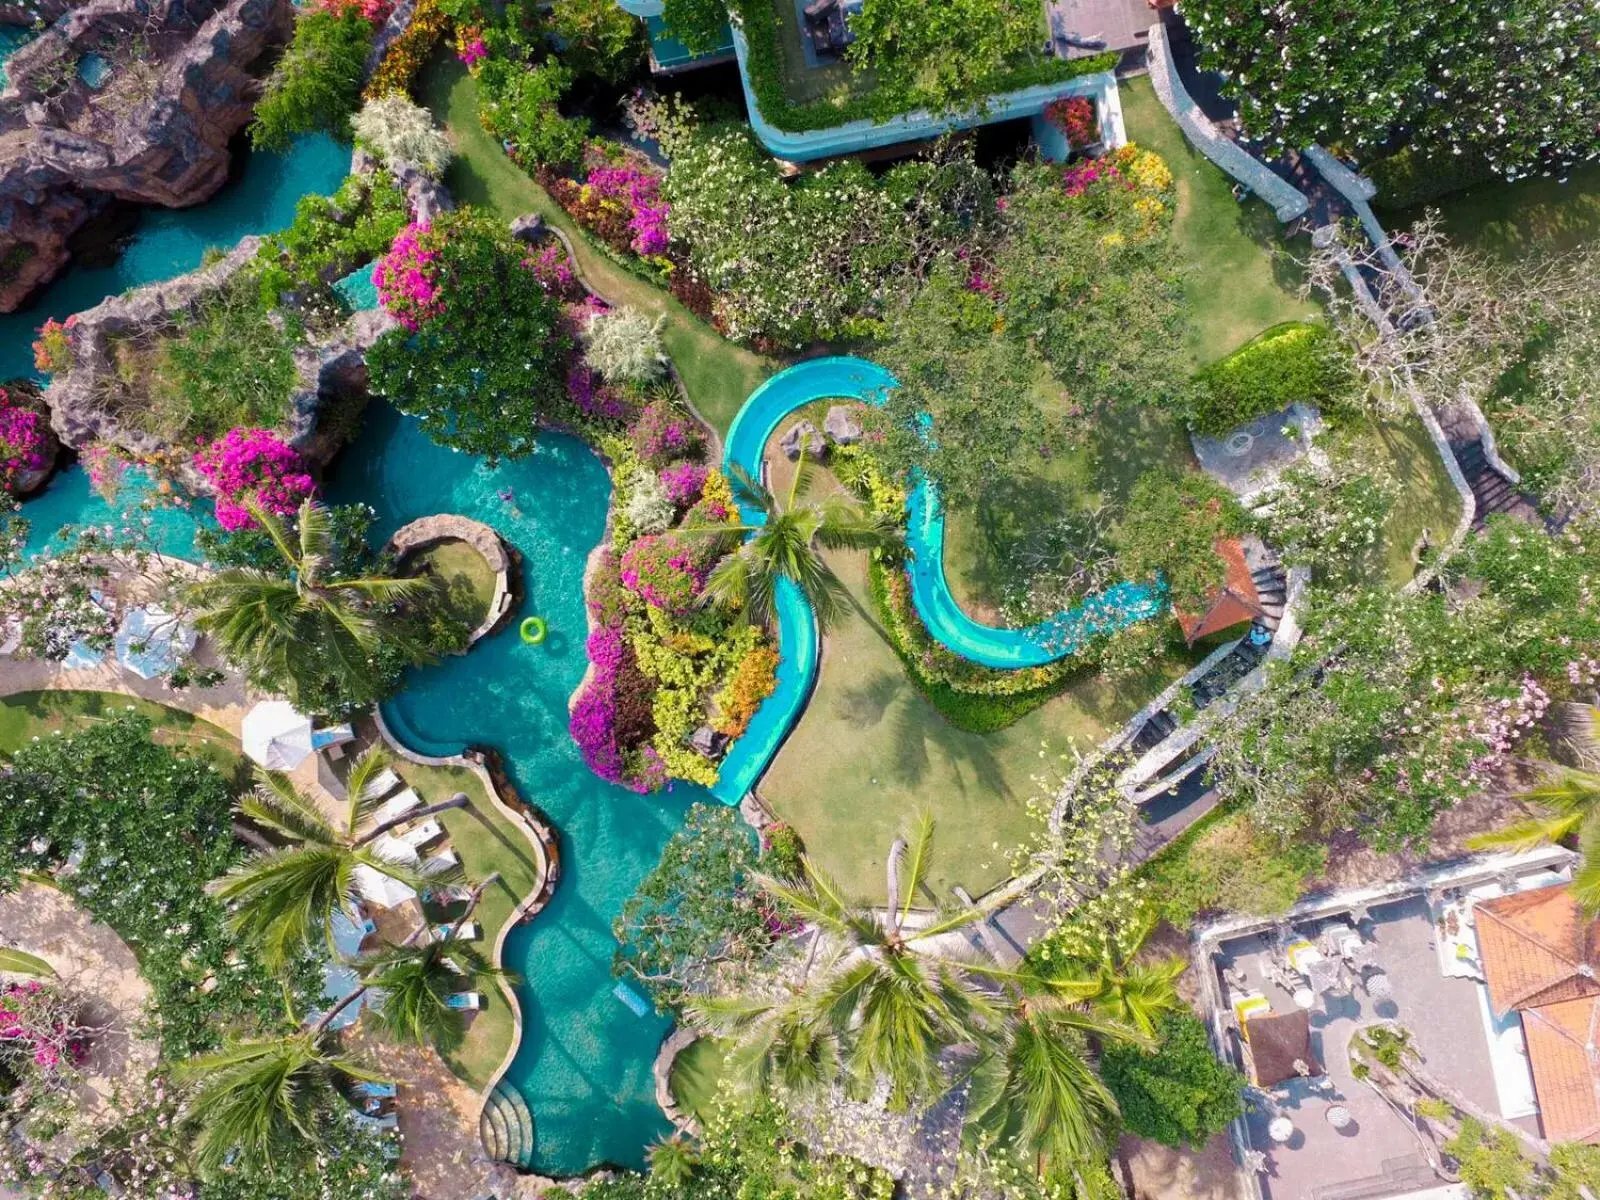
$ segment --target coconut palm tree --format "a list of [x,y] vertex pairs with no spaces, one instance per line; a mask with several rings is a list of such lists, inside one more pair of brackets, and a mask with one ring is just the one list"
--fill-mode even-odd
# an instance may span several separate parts
[[491,965],[481,953],[466,943],[455,941],[453,936],[418,949],[398,947],[379,952],[366,966],[362,980],[380,998],[371,1011],[372,1018],[392,1041],[450,1047],[458,1041],[464,1022],[463,1012],[449,1007],[448,996],[462,990],[467,979],[516,981],[516,973]]
[[[495,872],[475,887],[463,912],[441,942],[419,947],[408,942],[376,956],[364,970],[362,983],[309,1026],[286,1036],[235,1041],[217,1053],[192,1058],[177,1069],[178,1081],[198,1085],[187,1109],[198,1126],[194,1158],[203,1175],[215,1172],[234,1152],[253,1165],[269,1171],[315,1147],[317,1119],[342,1101],[339,1087],[345,1079],[377,1080],[383,1077],[335,1050],[330,1031],[333,1019],[369,992],[380,987],[442,996],[469,987],[480,976],[504,977],[507,973],[483,964],[480,957],[438,953],[440,947],[452,947],[455,935],[474,910],[482,894],[499,876]],[[451,1012],[445,1018],[419,1008],[406,1032],[458,1033],[462,1014]],[[374,1015],[381,1014],[397,994],[390,990]],[[380,1016],[381,1027],[392,1031],[400,1025]]]
[[730,468],[732,489],[740,504],[761,511],[762,519],[744,525],[688,526],[684,532],[717,535],[749,535],[739,548],[720,562],[708,578],[704,593],[714,602],[742,611],[752,621],[766,622],[772,617],[779,580],[787,579],[798,587],[810,602],[822,628],[836,619],[847,601],[847,591],[820,554],[819,549],[877,549],[898,545],[903,538],[897,525],[884,515],[866,511],[842,495],[810,499],[814,468],[804,456],[798,461],[790,488],[782,502],[737,464]]
[[1522,851],[1577,835],[1580,860],[1571,884],[1571,894],[1589,915],[1600,914],[1600,773],[1568,768],[1521,796],[1539,810],[1535,815],[1499,830],[1477,836],[1468,843],[1474,848],[1501,848]]
[[1132,928],[1118,935],[1095,933],[1086,944],[1086,953],[1052,963],[1046,977],[1048,986],[1064,997],[1087,1004],[1095,1012],[1138,1030],[1144,1036],[1153,1037],[1160,1017],[1183,1007],[1175,983],[1187,968],[1185,960],[1174,955],[1155,961],[1139,961],[1136,956],[1153,931],[1158,917],[1147,907]]
[[357,867],[366,866],[416,888],[425,882],[415,872],[374,852],[371,843],[397,825],[468,804],[464,793],[381,824],[361,835],[356,832],[375,804],[369,784],[388,756],[376,745],[355,761],[347,781],[348,798],[342,827],[332,825],[315,802],[301,794],[286,776],[258,769],[256,788],[237,801],[237,812],[290,844],[252,856],[216,883],[217,898],[230,907],[229,928],[257,946],[268,969],[278,970],[294,952],[310,944],[319,934],[331,943],[334,912],[355,913]]
[[374,673],[375,657],[383,644],[394,647],[416,662],[427,654],[393,617],[395,603],[428,595],[436,586],[429,576],[398,578],[375,574],[341,579],[333,570],[332,526],[327,508],[308,499],[299,508],[292,533],[280,518],[251,501],[249,507],[280,560],[278,570],[243,567],[226,568],[190,585],[187,594],[198,628],[215,638],[228,659],[246,671],[257,685],[284,694],[303,711],[325,711],[329,681],[337,681],[341,694],[363,694]]
[[672,1190],[676,1194],[681,1194],[691,1180],[699,1160],[693,1146],[681,1132],[657,1139],[649,1148],[647,1156],[652,1180]]

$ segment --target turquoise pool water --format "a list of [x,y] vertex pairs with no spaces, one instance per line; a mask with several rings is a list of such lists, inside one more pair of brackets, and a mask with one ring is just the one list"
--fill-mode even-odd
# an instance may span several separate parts
[[9,85],[9,81],[4,64],[10,55],[39,36],[39,31],[28,27],[13,25],[0,25],[0,90]]
[[132,240],[114,265],[102,268],[72,267],[54,281],[25,310],[0,316],[0,379],[35,376],[31,346],[37,328],[49,317],[62,319],[133,287],[169,278],[198,267],[207,247],[232,248],[243,236],[277,231],[291,224],[296,203],[306,194],[334,192],[349,170],[350,148],[322,134],[300,138],[287,154],[245,153],[238,173],[208,202],[196,208],[177,210],[151,209],[143,212]]
[[532,457],[490,469],[479,459],[438,447],[409,419],[378,403],[369,406],[360,437],[342,457],[327,493],[331,502],[365,502],[377,509],[375,536],[382,539],[410,519],[437,512],[465,513],[493,525],[522,555],[524,613],[544,616],[550,633],[541,647],[522,644],[515,621],[469,653],[414,672],[383,712],[397,737],[425,754],[455,754],[471,743],[499,748],[519,791],[548,814],[562,833],[563,879],[548,910],[507,938],[504,963],[522,975],[523,1039],[506,1080],[521,1091],[536,1118],[536,1168],[545,1173],[574,1174],[603,1161],[639,1167],[646,1144],[669,1127],[654,1102],[652,1061],[670,1023],[653,1013],[640,1018],[613,993],[611,922],[682,821],[687,806],[705,792],[681,784],[670,794],[639,796],[598,780],[584,766],[567,729],[567,701],[585,671],[586,622],[581,584],[586,557],[603,535],[610,487],[601,463],[580,441],[564,436],[544,437]]
[[111,63],[101,55],[89,53],[82,56],[78,61],[76,69],[79,77],[89,88],[98,90],[108,81],[113,71]]
[[332,287],[350,306],[353,311],[364,311],[377,308],[380,302],[374,277],[377,263],[370,263],[356,269],[333,283]]
[[23,555],[30,559],[56,541],[61,530],[70,526],[109,525],[117,529],[137,521],[148,531],[148,545],[162,553],[179,557],[194,557],[194,536],[201,522],[208,521],[213,508],[209,500],[195,500],[190,507],[178,507],[163,502],[153,489],[149,476],[134,468],[128,471],[112,505],[92,490],[87,472],[77,465],[56,475],[44,493],[24,503],[22,514],[31,524]]

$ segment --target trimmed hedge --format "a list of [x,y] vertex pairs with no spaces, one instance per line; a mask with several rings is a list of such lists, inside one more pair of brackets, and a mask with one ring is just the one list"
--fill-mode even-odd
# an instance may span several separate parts
[[1374,204],[1386,209],[1398,209],[1423,204],[1475,184],[1495,178],[1495,174],[1485,159],[1473,154],[1428,156],[1408,146],[1394,154],[1366,164],[1365,173],[1379,189]]
[[1298,402],[1321,407],[1337,400],[1348,385],[1349,375],[1331,331],[1324,325],[1299,322],[1287,322],[1271,327],[1232,353],[1202,368],[1195,376],[1189,402],[1189,422],[1198,433],[1219,437],[1240,425]]
[[[739,19],[746,38],[749,81],[764,120],[784,132],[799,133],[831,128],[859,120],[883,120],[898,114],[881,112],[882,102],[871,94],[851,96],[842,105],[825,100],[797,104],[789,98],[783,83],[779,27],[773,0],[731,0],[730,9]],[[1090,57],[1068,61],[1051,58],[1023,65],[997,75],[990,83],[989,94],[997,95],[1036,85],[1053,83],[1115,68],[1121,56],[1109,51]]]

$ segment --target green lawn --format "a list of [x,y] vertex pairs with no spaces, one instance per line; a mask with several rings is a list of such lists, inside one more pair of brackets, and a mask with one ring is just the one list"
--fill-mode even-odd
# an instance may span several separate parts
[[702,1037],[680,1052],[673,1063],[669,1079],[670,1091],[680,1107],[705,1122],[724,1072],[726,1054],[730,1046],[724,1039]]
[[1129,139],[1163,156],[1174,176],[1179,201],[1174,230],[1184,262],[1191,267],[1186,289],[1192,330],[1188,342],[1197,366],[1223,356],[1266,328],[1283,321],[1314,319],[1319,313],[1318,307],[1296,295],[1301,280],[1297,267],[1277,252],[1283,244],[1280,225],[1265,204],[1253,198],[1242,204],[1233,198],[1230,179],[1192,147],[1157,99],[1148,78],[1140,77],[1118,82]]
[[451,539],[437,543],[418,552],[407,561],[414,566],[439,580],[458,616],[473,629],[484,620],[494,596],[497,575],[487,561],[472,545],[464,541]]
[[[1600,164],[1590,164],[1574,170],[1565,184],[1549,178],[1532,178],[1514,182],[1486,182],[1444,197],[1430,206],[1440,210],[1444,229],[1452,238],[1496,257],[1511,259],[1534,249],[1567,250],[1600,237]],[[1382,212],[1381,216],[1390,229],[1406,227],[1420,215],[1420,211]]]
[[[476,775],[464,768],[428,766],[398,761],[394,769],[430,804],[447,798],[456,791],[466,792],[471,805],[439,815],[470,879],[480,879],[497,870],[502,879],[482,897],[476,919],[484,928],[483,948],[487,952],[516,905],[534,890],[538,869],[526,836],[489,803]],[[114,693],[64,691],[22,693],[0,700],[0,755],[9,755],[33,739],[80,728],[130,707],[151,719],[158,742],[190,749],[209,760],[240,789],[247,784],[249,766],[232,735],[185,712]],[[444,1053],[445,1062],[471,1087],[483,1088],[510,1048],[516,1035],[512,1012],[496,988],[485,987],[485,1008],[471,1017],[461,1044]]]
[[583,275],[608,300],[667,318],[662,339],[698,411],[723,433],[748,394],[775,368],[766,360],[723,339],[663,290],[629,272],[585,241],[581,232],[545,191],[505,156],[496,140],[482,128],[478,118],[476,82],[452,54],[440,54],[424,72],[419,89],[421,99],[449,131],[458,155],[444,179],[452,195],[460,202],[489,208],[508,218],[534,211],[572,238]]
[[1401,486],[1401,493],[1385,525],[1383,565],[1388,583],[1397,587],[1409,582],[1415,573],[1412,551],[1425,528],[1436,546],[1444,542],[1454,530],[1461,513],[1460,500],[1435,447],[1417,417],[1410,415],[1392,424],[1369,420],[1341,436],[1349,439],[1348,459],[1386,469]]
[[190,714],[135,697],[92,691],[42,691],[19,693],[0,700],[0,755],[11,755],[33,740],[75,730],[130,710],[152,721],[155,742],[189,750],[208,761],[236,787],[243,787],[249,778],[250,764],[243,757],[235,739],[224,730]]

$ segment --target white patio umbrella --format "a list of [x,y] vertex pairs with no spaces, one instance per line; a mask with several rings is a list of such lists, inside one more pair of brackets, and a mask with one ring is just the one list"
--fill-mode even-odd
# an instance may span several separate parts
[[416,890],[367,864],[359,864],[352,872],[352,882],[356,891],[361,897],[382,908],[393,908],[418,897]]
[[258,703],[244,717],[241,724],[241,739],[244,751],[254,761],[270,770],[287,771],[294,768],[313,752],[311,719],[299,713],[286,701],[275,700]]

